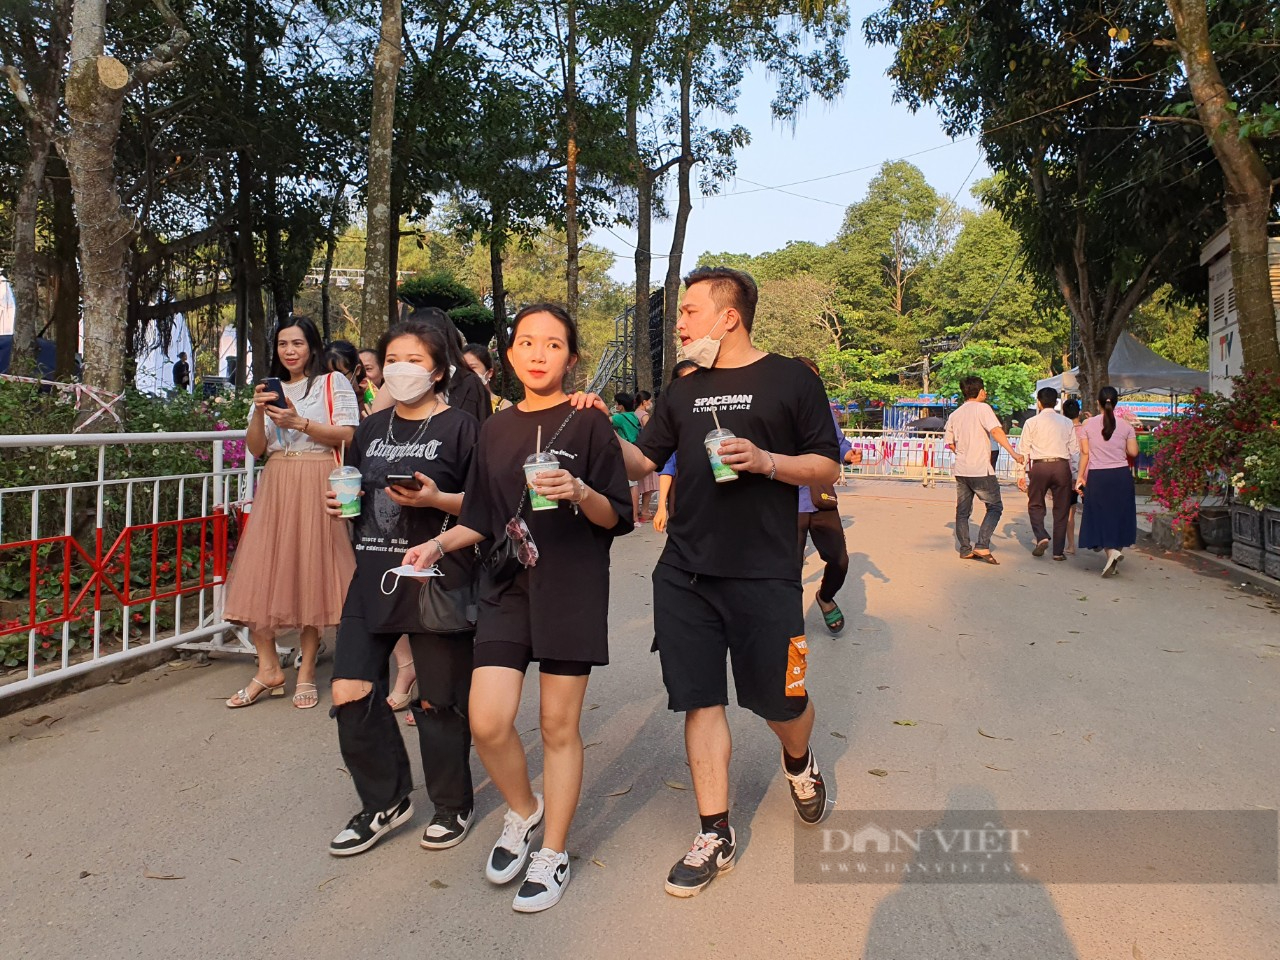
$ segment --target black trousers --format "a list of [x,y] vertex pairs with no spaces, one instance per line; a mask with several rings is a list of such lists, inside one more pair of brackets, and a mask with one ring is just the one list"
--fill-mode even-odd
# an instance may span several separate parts
[[[381,811],[394,805],[412,790],[412,774],[399,723],[386,700],[390,684],[389,659],[401,633],[368,632],[364,618],[345,615],[338,629],[333,678],[372,682],[374,690],[368,697],[332,708],[337,720],[340,750],[365,811]],[[473,786],[470,767],[470,732],[467,712],[471,682],[473,633],[444,636],[425,633],[409,633],[420,698],[412,704],[427,792],[438,813],[469,811],[473,805]],[[420,700],[431,704],[429,709],[422,708]]]
[[1052,494],[1053,505],[1052,553],[1055,557],[1064,555],[1069,511],[1071,504],[1072,475],[1069,460],[1033,462],[1028,477],[1028,513],[1034,536],[1037,541],[1051,538],[1044,525],[1046,514],[1045,493]]
[[819,599],[826,603],[831,603],[846,580],[849,564],[849,557],[839,510],[817,510],[811,513],[798,513],[798,548],[802,561],[804,555],[806,536],[810,538],[825,566],[818,593]]

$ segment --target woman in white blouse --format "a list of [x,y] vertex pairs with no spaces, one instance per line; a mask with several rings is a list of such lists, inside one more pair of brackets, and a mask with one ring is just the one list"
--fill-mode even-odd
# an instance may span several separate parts
[[241,539],[226,584],[224,612],[226,620],[247,625],[258,654],[258,668],[250,683],[226,702],[230,708],[252,705],[262,694],[284,695],[285,678],[275,648],[275,637],[281,632],[299,628],[301,657],[293,702],[299,708],[313,708],[318,702],[315,673],[321,628],[338,625],[347,589],[355,569],[354,554],[344,523],[328,517],[322,508],[329,475],[338,462],[338,448],[351,441],[359,421],[358,400],[346,376],[324,372],[322,340],[314,324],[304,316],[284,319],[275,334],[271,374],[283,383],[285,407],[276,406],[277,394],[258,383],[247,432],[247,445],[254,458],[269,457],[257,488],[249,521]]

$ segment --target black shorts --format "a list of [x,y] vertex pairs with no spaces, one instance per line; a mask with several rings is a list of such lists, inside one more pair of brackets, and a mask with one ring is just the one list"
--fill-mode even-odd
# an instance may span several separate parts
[[[477,637],[474,652],[474,667],[494,666],[511,668],[523,673],[535,659],[533,655],[533,641],[529,598],[527,590],[527,577],[521,575],[504,593],[496,605],[484,609],[484,634]],[[541,673],[549,675],[570,676],[586,676],[591,673],[591,662],[564,659],[536,658]]]
[[805,635],[802,590],[799,580],[718,578],[692,574],[660,562],[653,572],[655,643],[672,712],[728,704],[726,657],[730,660],[738,704],[767,720],[785,722],[799,717],[808,705],[805,685],[808,648]]
[[[428,633],[408,633],[419,690],[419,699],[438,707],[457,707],[465,714],[468,704],[472,663],[473,634],[467,633],[446,636]],[[375,695],[385,695],[389,686],[389,661],[401,632],[370,632],[363,617],[343,616],[338,629],[332,679],[362,680],[374,684]]]

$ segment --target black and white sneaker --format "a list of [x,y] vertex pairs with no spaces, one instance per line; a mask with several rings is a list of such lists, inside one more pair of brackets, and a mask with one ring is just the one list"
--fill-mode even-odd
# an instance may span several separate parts
[[570,866],[567,852],[557,852],[544,847],[532,856],[525,879],[513,901],[513,909],[518,912],[533,913],[548,909],[558,902],[570,880]]
[[813,751],[809,748],[805,768],[800,774],[793,774],[786,770],[784,751],[783,771],[788,781],[793,802],[800,817],[806,824],[818,824],[827,813],[827,794],[825,784],[817,766]]
[[446,849],[460,844],[470,831],[473,821],[473,810],[462,812],[437,812],[424,832],[420,844],[425,849]]
[[485,869],[485,877],[494,884],[504,884],[515,878],[525,867],[528,862],[533,834],[542,824],[544,812],[544,802],[541,794],[535,794],[537,806],[535,812],[526,820],[509,808],[504,817],[503,831],[492,850]]
[[386,810],[373,812],[363,811],[353,816],[344,829],[334,837],[329,846],[329,852],[335,856],[347,856],[361,853],[372,847],[384,836],[410,819],[414,812],[410,798],[406,796],[397,804]]
[[717,876],[733,869],[736,855],[736,838],[732,827],[729,828],[730,838],[725,838],[716,833],[700,833],[696,836],[691,850],[673,866],[666,881],[665,888],[667,893],[676,897],[687,898],[695,896]]

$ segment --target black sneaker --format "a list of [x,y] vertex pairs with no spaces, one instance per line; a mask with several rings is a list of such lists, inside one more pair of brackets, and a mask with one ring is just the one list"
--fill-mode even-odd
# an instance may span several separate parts
[[420,844],[424,849],[446,849],[460,844],[470,831],[473,821],[473,811],[469,810],[464,812],[437,812],[424,832]]
[[535,832],[542,824],[544,812],[544,802],[541,794],[535,794],[537,805],[534,813],[527,819],[521,817],[511,809],[507,810],[501,835],[493,847],[485,869],[486,879],[495,884],[506,884],[522,871],[529,859],[532,838]]
[[800,817],[806,824],[817,824],[825,817],[827,804],[827,794],[823,779],[817,767],[813,751],[809,748],[805,768],[800,774],[793,774],[786,770],[784,751],[783,771],[788,781],[793,802]]
[[533,913],[548,909],[558,902],[570,880],[570,864],[567,852],[558,852],[545,848],[532,855],[525,879],[513,900],[513,909],[518,912]]
[[335,856],[347,856],[361,853],[372,847],[385,835],[411,818],[414,812],[410,798],[407,796],[388,810],[372,812],[363,811],[353,816],[346,826],[330,843],[329,852]]
[[695,896],[717,876],[733,869],[736,855],[736,839],[732,826],[727,839],[716,833],[700,833],[696,836],[691,850],[673,866],[666,881],[665,888],[667,893],[676,897],[687,898]]

